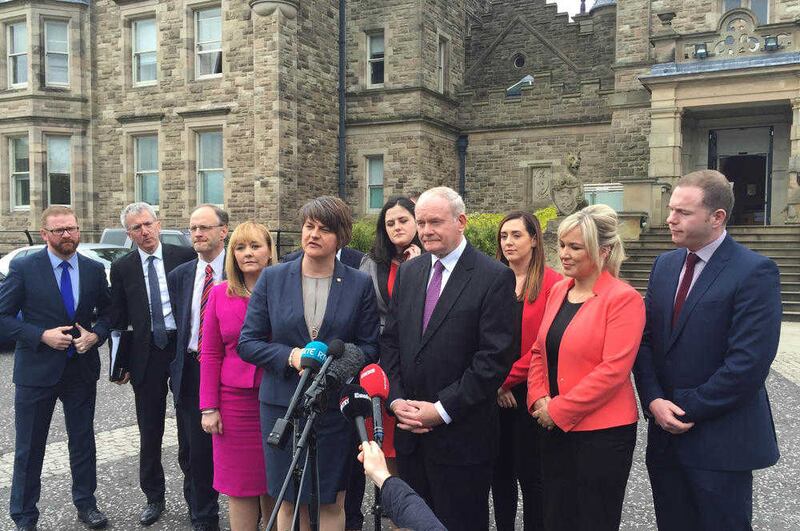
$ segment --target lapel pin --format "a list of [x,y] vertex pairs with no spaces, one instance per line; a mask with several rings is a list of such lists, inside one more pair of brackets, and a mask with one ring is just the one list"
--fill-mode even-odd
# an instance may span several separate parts
[[337,282],[341,282],[341,278],[339,277],[337,277],[336,280]]

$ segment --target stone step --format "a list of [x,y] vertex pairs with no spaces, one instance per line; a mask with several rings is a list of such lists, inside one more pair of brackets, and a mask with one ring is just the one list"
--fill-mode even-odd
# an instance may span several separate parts
[[[790,243],[800,244],[800,232],[795,233],[779,234],[758,234],[738,236],[734,235],[733,238],[738,242],[747,246],[763,242],[778,241]],[[638,241],[640,242],[672,244],[672,237],[668,234],[661,234],[657,235],[647,234],[649,235],[642,234]]]
[[[761,226],[738,225],[727,227],[727,231],[734,237],[750,234],[797,234],[800,230],[800,226],[796,225],[783,225]],[[669,229],[666,227],[654,227],[642,234],[669,234]]]
[[[652,255],[630,254],[623,264],[623,270],[627,267],[645,268],[650,269],[658,253]],[[787,267],[789,272],[795,269],[800,270],[800,257],[781,257],[769,256],[779,267],[782,271]]]
[[[800,256],[800,242],[792,242],[769,240],[771,241],[758,242],[745,245],[750,249],[763,254],[768,254],[771,252],[775,254],[784,254],[792,256]],[[634,250],[653,250],[665,252],[675,248],[670,243],[666,242],[630,241],[625,243],[625,247],[630,253]]]

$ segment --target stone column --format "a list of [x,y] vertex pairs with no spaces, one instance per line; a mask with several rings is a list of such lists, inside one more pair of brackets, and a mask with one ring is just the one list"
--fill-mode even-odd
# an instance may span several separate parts
[[296,71],[297,67],[297,22],[294,17],[290,17],[280,8],[261,14],[254,5],[253,25],[254,33],[253,44],[254,122],[254,219],[265,222],[273,231],[295,221],[283,219],[281,205],[296,183],[297,95]]
[[800,224],[800,98],[796,98],[791,101],[792,105],[792,123],[790,131],[790,155],[788,171],[788,180],[787,203],[785,218],[786,224]]
[[676,107],[655,108],[651,108],[651,130],[649,142],[650,150],[649,176],[672,184],[682,174],[682,110]]

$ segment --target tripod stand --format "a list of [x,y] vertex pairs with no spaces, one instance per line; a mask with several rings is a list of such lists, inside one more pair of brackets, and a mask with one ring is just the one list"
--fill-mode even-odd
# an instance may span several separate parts
[[[310,469],[311,483],[311,497],[308,509],[309,515],[309,522],[311,531],[319,531],[319,477],[317,457],[317,445],[316,434],[313,427],[317,416],[324,408],[324,387],[320,386],[314,394],[308,397],[302,409],[302,414],[305,419],[305,425],[300,433],[300,425],[302,419],[296,410],[292,415],[293,435],[293,445],[294,451],[291,462],[275,504],[266,529],[270,531],[274,528],[280,507],[285,498],[290,482],[294,481],[294,487],[296,498],[291,526],[292,530],[299,531],[300,494]],[[304,451],[306,451],[302,466],[300,459]]]

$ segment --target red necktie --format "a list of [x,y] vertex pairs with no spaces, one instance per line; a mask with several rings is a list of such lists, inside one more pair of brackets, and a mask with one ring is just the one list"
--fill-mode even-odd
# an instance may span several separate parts
[[686,298],[693,279],[695,266],[699,259],[699,257],[694,253],[688,253],[686,260],[685,272],[679,287],[675,301],[672,320],[672,326],[674,327],[677,323],[679,315]]
[[205,269],[205,276],[201,298],[199,318],[198,341],[197,349],[198,351],[198,359],[201,353],[202,338],[203,332],[203,322],[206,306],[211,289],[213,285],[213,268],[209,263]]

